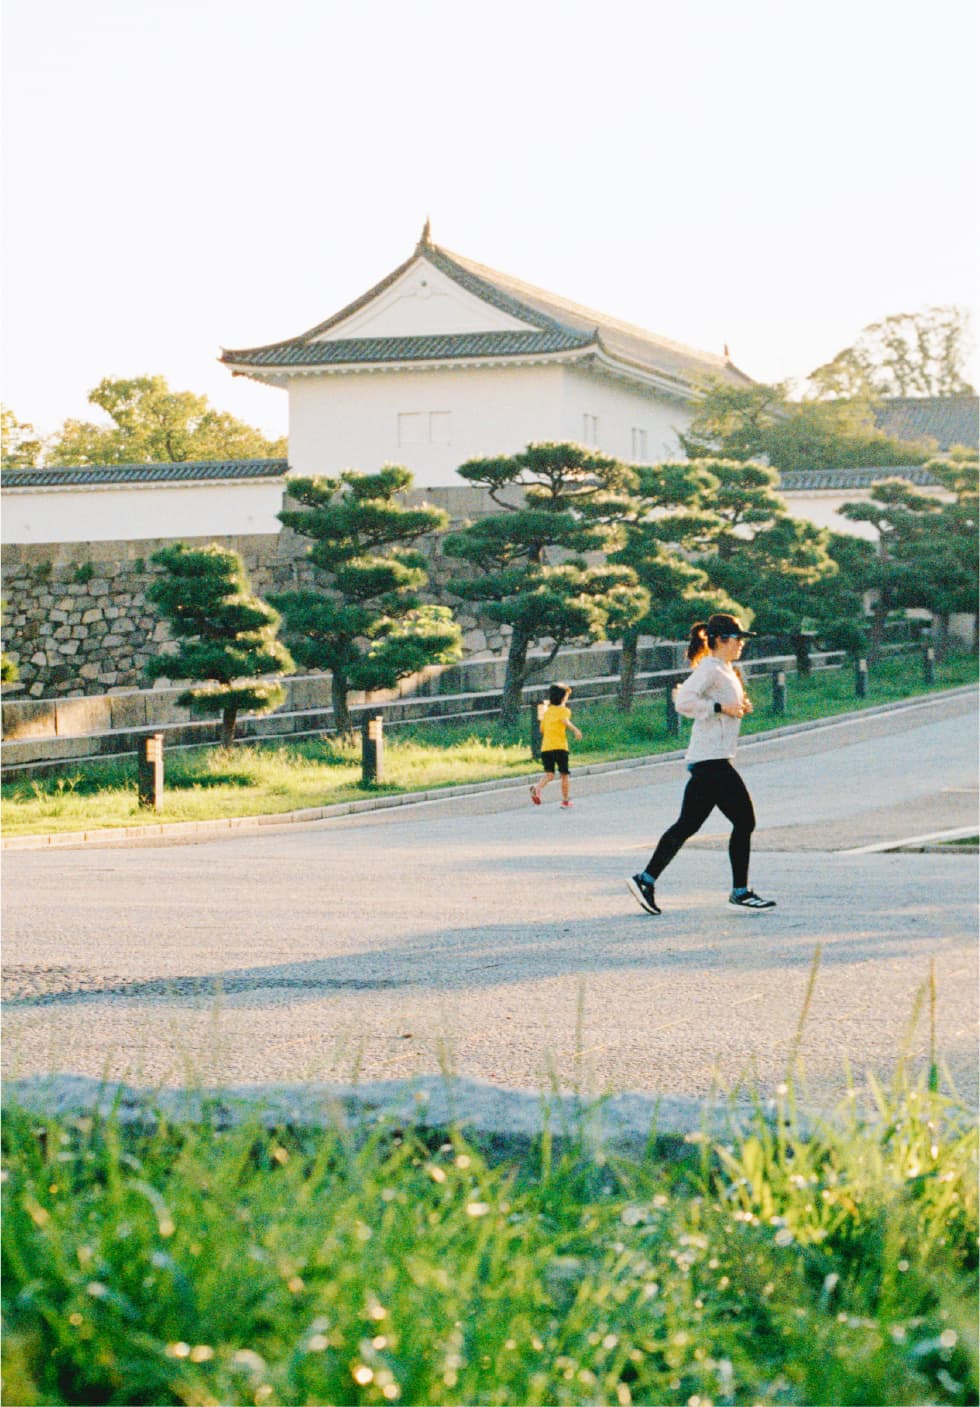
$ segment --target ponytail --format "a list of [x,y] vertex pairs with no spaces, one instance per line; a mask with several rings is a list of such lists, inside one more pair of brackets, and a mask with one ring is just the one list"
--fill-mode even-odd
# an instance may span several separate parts
[[688,646],[686,654],[688,660],[692,667],[696,666],[705,655],[709,653],[708,638],[705,623],[697,622],[691,628]]

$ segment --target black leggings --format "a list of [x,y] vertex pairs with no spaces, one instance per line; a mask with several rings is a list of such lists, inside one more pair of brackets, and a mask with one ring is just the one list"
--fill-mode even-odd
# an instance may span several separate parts
[[662,836],[645,871],[656,880],[686,841],[698,831],[716,806],[734,826],[728,847],[734,888],[747,888],[752,831],[755,827],[755,815],[750,795],[741,777],[727,758],[692,764],[679,818]]

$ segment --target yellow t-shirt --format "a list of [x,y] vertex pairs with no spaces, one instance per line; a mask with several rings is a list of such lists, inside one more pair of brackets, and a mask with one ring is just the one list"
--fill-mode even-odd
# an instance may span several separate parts
[[566,726],[571,717],[571,710],[566,706],[549,704],[541,715],[542,751],[568,750]]

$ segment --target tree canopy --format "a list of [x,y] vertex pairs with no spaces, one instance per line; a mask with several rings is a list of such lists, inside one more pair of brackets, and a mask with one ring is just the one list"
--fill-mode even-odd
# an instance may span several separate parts
[[[525,682],[545,670],[563,645],[618,637],[647,611],[648,599],[631,568],[613,563],[591,565],[585,554],[607,552],[623,544],[623,533],[618,524],[627,510],[637,477],[623,462],[573,443],[535,442],[515,456],[470,460],[458,470],[466,481],[484,485],[503,511],[480,519],[444,540],[445,553],[471,565],[471,575],[453,577],[449,588],[463,599],[479,602],[483,613],[511,629],[500,717],[509,724],[517,720]],[[514,506],[500,496],[507,487],[523,489],[524,504]],[[535,642],[550,642],[547,656],[535,662],[528,655]]]
[[763,461],[780,471],[890,466],[922,463],[929,457],[930,447],[896,440],[876,428],[869,400],[791,400],[786,385],[729,386],[717,380],[709,380],[691,426],[679,438],[690,459],[717,458],[740,462]]
[[34,468],[40,464],[44,449],[44,441],[32,424],[20,422],[8,407],[3,407],[0,416],[2,423],[2,439],[0,439],[0,452],[4,468]]
[[275,594],[271,599],[285,616],[285,635],[297,661],[306,667],[330,671],[335,727],[348,734],[352,727],[348,698],[351,689],[369,691],[386,688],[432,664],[453,662],[461,653],[461,632],[448,607],[423,604],[418,593],[428,580],[425,556],[412,546],[421,536],[445,529],[447,514],[428,505],[409,509],[395,501],[414,482],[408,469],[389,465],[373,475],[350,470],[335,478],[291,478],[288,487],[289,498],[302,506],[283,510],[278,516],[285,526],[313,541],[307,555],[322,575],[322,587]]
[[147,596],[168,622],[179,648],[152,658],[145,668],[149,679],[165,677],[204,682],[178,696],[195,714],[222,715],[222,746],[229,747],[233,743],[237,714],[242,708],[258,714],[269,711],[283,702],[284,692],[278,681],[266,679],[295,668],[288,652],[276,637],[280,620],[276,612],[252,592],[240,555],[213,543],[203,549],[192,549],[182,542],[157,551],[151,559],[164,573],[150,585]]
[[163,375],[104,380],[90,392],[88,400],[108,415],[111,425],[68,419],[50,441],[44,458],[51,466],[107,465],[129,463],[232,459],[286,458],[287,438],[272,440],[228,413],[211,407],[206,397],[187,391],[172,391]]
[[964,309],[952,305],[931,307],[918,312],[895,314],[865,327],[854,344],[811,372],[808,380],[818,397],[872,400],[890,396],[945,397],[976,394],[975,389],[964,377],[969,327],[969,316]]

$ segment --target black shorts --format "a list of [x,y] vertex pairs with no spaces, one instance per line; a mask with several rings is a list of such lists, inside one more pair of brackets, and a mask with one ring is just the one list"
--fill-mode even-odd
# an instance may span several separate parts
[[542,750],[541,760],[544,771],[553,775],[557,767],[558,772],[562,775],[569,775],[569,752],[565,749]]

